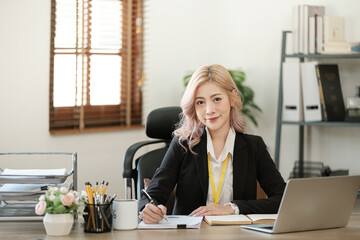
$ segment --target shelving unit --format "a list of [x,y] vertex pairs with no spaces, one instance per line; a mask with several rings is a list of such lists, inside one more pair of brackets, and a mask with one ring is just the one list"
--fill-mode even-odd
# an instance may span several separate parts
[[[77,190],[77,152],[69,153],[53,153],[0,153],[0,185],[9,184],[39,184],[43,186],[69,184],[69,189]],[[33,191],[19,191],[18,188],[14,191],[4,190],[0,192],[0,221],[5,220],[31,220],[39,218],[35,213],[36,199],[47,190],[42,190],[40,188]],[[36,159],[41,161],[43,159],[48,161],[52,160],[61,161],[69,161],[68,166],[70,166],[70,160],[71,162],[71,169],[64,167],[65,169],[65,173],[61,175],[52,175],[40,174],[40,171],[36,170],[40,175],[27,174],[19,175],[10,174],[11,170],[7,175],[4,170],[6,167],[4,163],[9,159],[12,161],[24,161],[28,160],[30,161]],[[54,170],[50,162],[42,164],[47,169]],[[41,168],[33,168],[37,170]]]
[[318,126],[335,127],[360,127],[360,123],[352,122],[324,122],[326,121],[318,122],[304,122],[282,121],[282,114],[283,98],[282,94],[283,90],[283,78],[282,73],[283,69],[283,62],[285,62],[286,58],[296,58],[300,59],[300,62],[304,62],[306,58],[307,59],[360,59],[360,54],[310,54],[306,55],[300,54],[286,54],[286,36],[292,31],[282,31],[282,46],[281,53],[280,74],[279,89],[277,118],[276,131],[275,154],[274,160],[277,167],[279,168],[280,158],[281,133],[281,129],[282,125],[295,125],[299,126],[299,177],[304,177],[304,127]]

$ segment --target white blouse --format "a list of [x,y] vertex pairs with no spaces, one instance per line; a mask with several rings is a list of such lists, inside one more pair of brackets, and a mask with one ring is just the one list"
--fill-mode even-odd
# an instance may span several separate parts
[[[235,130],[231,127],[227,136],[225,144],[217,160],[215,156],[213,145],[210,133],[206,130],[207,136],[207,152],[210,153],[210,160],[214,178],[215,188],[217,191],[223,164],[227,156],[229,152],[230,153],[227,165],[222,187],[219,201],[218,205],[223,205],[232,201],[233,199],[233,153],[235,138]],[[208,193],[207,198],[206,205],[210,205],[214,204],[214,200],[212,190],[210,179],[209,178]]]

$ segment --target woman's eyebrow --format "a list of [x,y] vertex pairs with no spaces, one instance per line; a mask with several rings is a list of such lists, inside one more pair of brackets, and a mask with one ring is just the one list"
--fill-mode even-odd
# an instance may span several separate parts
[[213,94],[209,97],[214,97],[220,95],[222,95],[222,93],[215,93]]
[[[221,95],[222,95],[222,93],[215,93],[209,96],[212,98],[216,96]],[[194,100],[199,99],[205,99],[205,97],[199,96],[194,98],[196,99]]]

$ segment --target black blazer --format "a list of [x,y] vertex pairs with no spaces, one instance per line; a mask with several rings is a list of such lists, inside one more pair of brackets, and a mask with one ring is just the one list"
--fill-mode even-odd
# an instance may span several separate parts
[[[261,213],[277,213],[285,186],[286,185],[269,154],[261,137],[240,133],[236,133],[233,156],[233,193],[234,203],[239,207],[240,213],[244,214]],[[198,155],[192,154],[189,150],[185,151],[178,142],[178,138],[174,137],[164,158],[160,167],[157,169],[147,190],[148,194],[164,206],[171,192],[177,183],[176,195],[173,214],[182,215],[187,215],[197,208],[206,205],[208,186],[207,144],[205,131],[200,142],[193,149]],[[257,188],[257,179],[268,198],[266,199],[256,200]],[[149,201],[143,196],[139,202],[140,212]],[[184,145],[188,150],[188,145]]]

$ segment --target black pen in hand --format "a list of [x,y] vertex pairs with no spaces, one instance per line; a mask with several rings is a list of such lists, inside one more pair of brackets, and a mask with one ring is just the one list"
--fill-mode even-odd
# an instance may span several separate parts
[[[160,209],[162,212],[162,209],[158,207],[159,204],[153,199],[152,198],[143,188],[141,191],[146,197],[150,202],[150,203],[154,205]],[[164,216],[164,219],[168,222],[167,218]]]

